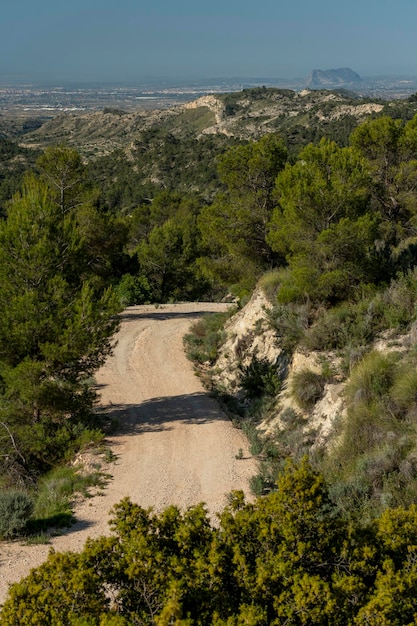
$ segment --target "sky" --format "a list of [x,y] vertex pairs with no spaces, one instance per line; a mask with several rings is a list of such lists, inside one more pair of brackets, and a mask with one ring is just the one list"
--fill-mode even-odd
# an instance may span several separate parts
[[148,79],[193,79],[243,77],[299,78],[307,76],[313,69],[328,69],[349,67],[364,77],[391,74],[417,76],[417,0],[285,0],[140,0],[2,0],[0,11],[0,79],[53,80],[88,82],[133,82]]

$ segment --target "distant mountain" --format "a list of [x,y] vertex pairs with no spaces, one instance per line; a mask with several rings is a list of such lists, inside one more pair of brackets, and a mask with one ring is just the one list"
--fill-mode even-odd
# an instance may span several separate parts
[[312,88],[327,87],[334,87],[362,83],[362,78],[350,68],[341,68],[339,69],[322,70],[318,69],[312,71],[307,80],[307,85]]

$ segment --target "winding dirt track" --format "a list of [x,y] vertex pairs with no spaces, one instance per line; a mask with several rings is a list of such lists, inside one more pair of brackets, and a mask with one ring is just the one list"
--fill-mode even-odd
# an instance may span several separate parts
[[[66,533],[50,540],[54,550],[81,550],[88,536],[94,537],[108,533],[109,510],[126,495],[142,506],[160,511],[172,503],[184,508],[199,502],[205,502],[212,516],[225,505],[227,495],[233,488],[248,491],[248,480],[255,472],[255,462],[247,455],[247,444],[241,432],[235,429],[216,403],[204,390],[184,354],[182,339],[193,321],[205,313],[225,309],[227,305],[204,303],[190,303],[174,305],[130,307],[124,314],[113,355],[97,374],[96,378],[101,397],[101,409],[120,422],[120,430],[107,441],[117,459],[107,468],[112,477],[103,494],[81,502],[74,511],[78,522]],[[9,583],[19,580],[45,559],[51,546],[23,546],[16,542],[0,544],[0,604],[4,601]],[[244,458],[236,461],[235,455],[242,447]]]

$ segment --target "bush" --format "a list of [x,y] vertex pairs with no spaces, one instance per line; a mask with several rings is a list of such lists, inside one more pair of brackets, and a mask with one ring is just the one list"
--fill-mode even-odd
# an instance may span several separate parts
[[258,474],[251,477],[249,481],[249,485],[251,493],[257,497],[261,496],[264,492],[264,486],[265,488],[264,482],[261,475]]
[[0,494],[0,538],[7,539],[20,535],[25,528],[30,517],[33,511],[34,506],[32,498],[25,492],[19,491],[5,491]]
[[287,352],[291,353],[295,347],[302,339],[310,323],[311,305],[307,304],[294,304],[290,303],[286,305],[277,303],[272,309],[267,312],[267,319],[269,324],[276,334],[279,345]]
[[216,313],[205,316],[200,320],[191,326],[191,332],[184,337],[184,341],[186,349],[187,357],[191,360],[201,364],[206,362],[213,363],[217,357],[219,348],[226,339],[226,335],[223,329],[225,322],[233,313],[233,309],[223,313]]
[[279,393],[281,386],[281,381],[278,375],[275,367],[271,364],[267,358],[258,359],[255,355],[250,364],[246,366],[241,367],[240,380],[240,384],[245,391],[248,398],[252,399],[266,395],[272,397]]
[[417,390],[417,377],[414,364],[408,360],[399,361],[400,355],[394,353],[384,354],[373,350],[352,370],[345,392],[348,403],[348,412],[340,424],[341,428],[337,436],[338,444],[328,451],[326,471],[339,506],[344,510],[354,512],[365,519],[372,517],[388,506],[407,506],[416,500],[417,456],[415,442],[415,430]]
[[330,310],[326,311],[319,316],[314,324],[307,330],[303,339],[303,346],[310,350],[324,350],[341,349],[348,345],[353,346],[360,346],[365,345],[373,339],[376,333],[380,328],[380,318],[382,314],[375,306],[375,302],[365,299],[357,303],[344,303]]
[[391,283],[389,287],[380,295],[384,316],[384,325],[388,328],[393,327],[401,330],[405,330],[410,322],[415,319],[416,311],[417,289],[417,269],[403,275]]
[[279,279],[281,280],[281,286],[277,294],[277,298],[278,302],[283,304],[298,303],[315,300],[314,295],[311,291],[312,285],[316,285],[320,275],[320,271],[307,264],[303,264],[303,259],[298,267],[294,264],[294,268],[285,268],[280,271]]
[[148,279],[144,276],[134,276],[130,274],[125,274],[121,279],[116,289],[122,307],[142,304],[146,304],[150,302],[152,298],[152,290],[149,284]]
[[264,273],[259,282],[260,287],[268,299],[272,302],[276,297],[279,288],[281,283],[281,274],[280,270],[271,270],[271,271]]
[[89,474],[83,475],[77,471],[75,467],[70,467],[62,466],[54,469],[41,479],[38,486],[38,491],[34,508],[33,519],[30,524],[32,531],[44,530],[52,526],[59,527],[69,527],[73,521],[72,508],[72,502],[76,494],[81,494],[85,497],[88,496],[88,492],[89,488],[103,485],[105,479],[102,473],[97,469]]
[[415,365],[404,365],[399,368],[395,375],[393,384],[390,393],[390,395],[396,409],[402,413],[410,413],[411,411],[415,411],[417,402],[417,371]]
[[405,331],[410,323],[415,319],[417,294],[417,269],[391,282],[389,287],[377,293],[366,293],[358,302],[345,302],[317,316],[315,323],[308,328],[302,338],[302,345],[309,350],[321,350],[342,349],[348,346],[352,348],[366,345],[373,340],[378,333],[386,329],[394,328],[400,331]]
[[254,456],[258,456],[262,451],[264,445],[262,440],[257,429],[255,422],[249,418],[242,422],[242,430],[248,440],[249,444],[249,452]]
[[360,401],[365,402],[371,402],[386,397],[393,381],[396,364],[399,356],[394,353],[386,354],[376,351],[372,351],[362,359],[362,361],[352,370],[350,378],[345,391],[347,400],[352,404]]
[[311,410],[319,399],[322,397],[325,384],[325,377],[321,374],[305,368],[293,375],[291,382],[291,392],[295,400],[300,407],[305,410]]

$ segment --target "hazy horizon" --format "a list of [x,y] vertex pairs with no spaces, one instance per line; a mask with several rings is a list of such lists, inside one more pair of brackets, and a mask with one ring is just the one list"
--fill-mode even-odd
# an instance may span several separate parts
[[[321,67],[323,68],[313,68],[303,76],[282,77],[276,76],[227,76],[221,77],[211,76],[200,78],[195,77],[191,78],[182,77],[152,76],[139,77],[134,80],[109,79],[103,80],[80,80],[55,77],[39,77],[34,74],[30,75],[12,75],[0,74],[0,85],[44,87],[69,88],[73,87],[88,88],[112,87],[117,88],[134,88],[147,87],[172,89],[176,88],[209,87],[218,85],[229,86],[233,84],[246,86],[255,83],[260,85],[264,81],[267,86],[275,83],[304,84],[310,74],[314,70],[332,70],[340,68]],[[393,78],[391,79],[417,81],[417,70],[415,74],[379,74],[364,76],[359,76],[365,81],[375,81],[379,79]],[[356,68],[348,68],[354,71]]]
[[13,2],[5,0],[0,27],[0,80],[18,80],[38,82],[109,83],[125,83],[168,80],[177,81],[265,78],[291,80],[305,77],[314,69],[351,68],[363,77],[386,75],[417,76],[417,40],[414,33],[414,26],[417,16],[417,3],[407,0],[397,0],[396,4],[381,0],[356,0],[340,5],[329,0],[319,0],[315,3],[301,0],[281,6],[274,0],[262,0],[255,4],[246,0],[230,0],[226,3],[214,0],[201,6],[193,0],[177,0],[176,4],[163,0],[119,0],[116,4],[110,0],[73,0],[70,4],[47,0]]

